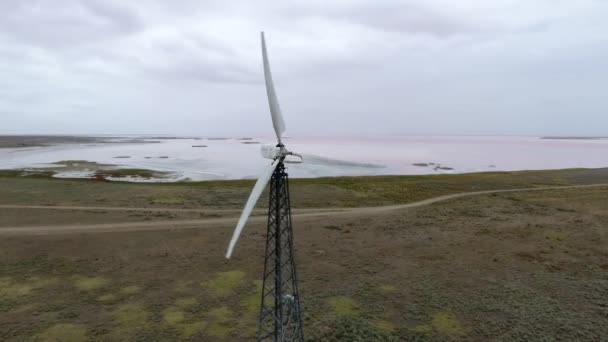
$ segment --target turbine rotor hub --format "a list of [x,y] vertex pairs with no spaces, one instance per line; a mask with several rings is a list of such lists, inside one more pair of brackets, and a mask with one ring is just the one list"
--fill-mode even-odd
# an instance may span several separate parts
[[296,153],[290,151],[286,149],[284,145],[279,143],[275,146],[271,145],[261,145],[261,153],[264,158],[274,160],[278,158],[284,158],[291,155],[300,158],[302,161],[302,156]]

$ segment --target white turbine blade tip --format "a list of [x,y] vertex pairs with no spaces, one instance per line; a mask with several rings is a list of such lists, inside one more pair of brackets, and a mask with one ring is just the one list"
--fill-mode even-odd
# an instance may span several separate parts
[[274,162],[265,169],[260,176],[254,186],[241,215],[234,231],[226,254],[228,260],[231,256],[242,231],[250,216],[257,202],[280,161],[281,160],[277,158]]
[[265,33],[261,32],[261,39],[263,62],[264,73],[266,89],[273,126],[278,140],[280,143],[282,135],[286,130],[285,124],[283,119],[278,101],[277,95],[275,90],[269,63],[267,50],[265,40],[264,34]]

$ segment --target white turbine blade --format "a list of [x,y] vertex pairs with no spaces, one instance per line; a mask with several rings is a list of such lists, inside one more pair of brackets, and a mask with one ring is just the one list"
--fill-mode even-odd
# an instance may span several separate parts
[[278,157],[274,162],[265,169],[258,179],[250,195],[241,215],[232,237],[227,251],[226,258],[230,258],[244,226],[246,223],[250,215],[273,173],[280,161]]
[[261,32],[261,41],[263,58],[263,62],[265,81],[269,105],[274,129],[279,143],[283,142],[282,141],[282,135],[286,130],[284,121],[282,116],[274,86],[269,63],[267,53],[266,45],[264,36],[264,32]]
[[360,162],[344,160],[333,159],[325,157],[309,154],[301,154],[302,158],[302,162],[308,164],[324,165],[331,166],[351,167],[370,168],[383,168],[386,166],[370,163]]

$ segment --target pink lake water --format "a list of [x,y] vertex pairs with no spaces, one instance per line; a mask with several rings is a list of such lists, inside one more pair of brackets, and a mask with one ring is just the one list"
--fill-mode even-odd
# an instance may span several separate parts
[[[538,137],[498,136],[391,136],[387,137],[320,138],[316,137],[297,137],[286,139],[286,147],[295,152],[313,154],[335,159],[377,164],[381,168],[357,167],[344,165],[333,166],[305,163],[288,165],[290,177],[355,176],[359,175],[465,173],[485,171],[608,167],[608,139],[542,139]],[[146,136],[130,136],[139,142],[104,144],[69,144],[31,148],[0,148],[0,169],[41,167],[62,160],[84,160],[130,167],[176,172],[172,180],[190,179],[198,180],[255,178],[263,167],[271,161],[261,158],[259,144],[243,144],[243,140],[229,138],[224,140],[194,139],[162,139],[157,143],[148,143]],[[273,137],[258,137],[248,141],[273,144]],[[59,176],[80,176],[61,172]],[[205,145],[208,147],[193,147],[193,145]],[[416,166],[423,163],[435,165]]]

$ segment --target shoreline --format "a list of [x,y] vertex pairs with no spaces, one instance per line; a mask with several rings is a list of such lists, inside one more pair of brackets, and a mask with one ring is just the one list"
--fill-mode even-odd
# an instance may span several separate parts
[[[173,181],[166,178],[160,178],[156,181],[145,181],[155,177],[148,174],[160,172],[155,170],[143,169],[114,168],[116,169],[100,169],[99,173],[108,177],[104,179],[99,177],[56,177],[52,170],[33,171],[22,169],[0,169],[0,179],[43,179],[57,181],[103,182],[104,183],[134,185],[200,185],[224,185],[228,186],[235,185],[253,184],[256,180],[255,178],[200,180],[181,179]],[[545,178],[557,175],[563,175],[586,174],[599,175],[601,180],[608,182],[608,166],[599,168],[573,168],[503,171],[499,170],[453,173],[415,174],[408,175],[400,174],[345,176],[297,177],[290,177],[290,181],[301,184],[329,184],[347,181],[365,180],[402,181],[419,181],[439,179],[448,179],[477,177],[482,178],[497,176],[515,176],[519,175]],[[545,179],[541,184],[560,184],[551,182],[547,183]]]
[[[265,139],[246,137],[187,137],[152,135],[128,136],[64,136],[11,135],[0,137],[0,169],[6,174],[52,176],[59,178],[96,178],[100,173],[117,181],[144,182],[186,182],[255,179],[267,161],[259,157],[259,149],[253,142],[263,143]],[[295,152],[324,154],[305,163],[290,166],[290,178],[317,178],[321,177],[461,174],[526,170],[556,170],[574,168],[608,168],[608,157],[600,152],[608,149],[608,140],[598,137],[576,137],[554,136],[519,138],[462,136],[452,137],[413,136],[395,140],[385,135],[385,138],[367,140],[363,137],[344,139],[321,139],[295,138],[289,142]],[[350,161],[363,161],[383,168],[369,168],[349,165]],[[325,165],[318,161],[324,158],[343,161],[343,164]],[[65,167],[62,162],[73,164]]]

